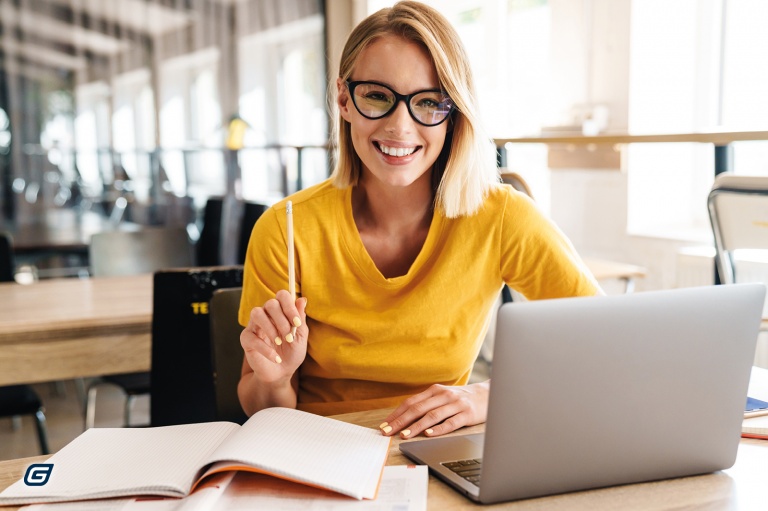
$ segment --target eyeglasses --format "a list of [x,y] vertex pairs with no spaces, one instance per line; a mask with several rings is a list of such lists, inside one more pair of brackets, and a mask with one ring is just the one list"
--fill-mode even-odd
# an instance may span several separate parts
[[440,90],[429,90],[419,91],[409,95],[400,94],[387,86],[376,82],[364,81],[347,81],[346,83],[355,107],[361,115],[369,119],[377,119],[385,117],[394,111],[400,101],[404,101],[412,118],[418,123],[425,126],[435,126],[440,124],[448,118],[455,106],[449,96]]

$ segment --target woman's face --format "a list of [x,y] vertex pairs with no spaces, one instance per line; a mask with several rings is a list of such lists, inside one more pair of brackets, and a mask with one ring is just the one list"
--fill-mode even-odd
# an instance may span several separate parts
[[[429,183],[431,179],[429,171],[443,148],[449,120],[436,126],[425,126],[415,121],[410,115],[405,101],[400,101],[392,112],[380,119],[369,119],[360,114],[351,100],[346,84],[339,79],[337,85],[339,89],[338,100],[341,116],[351,124],[351,136],[354,148],[363,165],[363,179],[374,179],[392,187],[406,187],[418,181]],[[440,88],[435,68],[426,50],[417,44],[395,35],[384,35],[373,42],[362,52],[350,77],[350,81],[373,81],[386,85],[400,94],[407,95],[421,91]]]

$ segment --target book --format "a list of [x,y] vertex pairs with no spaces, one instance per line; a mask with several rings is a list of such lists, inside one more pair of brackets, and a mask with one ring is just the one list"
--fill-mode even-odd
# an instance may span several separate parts
[[742,425],[742,437],[749,438],[768,439],[768,415],[764,415],[760,416],[754,417],[744,419]]
[[744,414],[744,418],[756,417],[763,415],[768,415],[768,402],[764,401],[748,396],[747,399],[746,406]]
[[398,465],[384,467],[378,497],[374,500],[357,500],[331,492],[256,473],[244,472],[228,472],[213,475],[200,484],[194,493],[182,499],[134,497],[83,502],[47,503],[24,507],[23,511],[206,511],[301,510],[309,509],[328,511],[427,511],[428,471],[425,465]]
[[257,472],[328,490],[357,499],[375,499],[391,440],[376,430],[288,408],[269,408],[256,413],[241,426],[228,422],[197,423],[151,428],[92,428],[83,433],[47,460],[48,473],[43,477],[30,476],[31,466],[23,478],[0,493],[0,505],[59,502],[143,495],[182,497],[189,495],[211,474],[232,471]]

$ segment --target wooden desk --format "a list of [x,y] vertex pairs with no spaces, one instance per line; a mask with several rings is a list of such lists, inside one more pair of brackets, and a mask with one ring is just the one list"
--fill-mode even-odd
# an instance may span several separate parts
[[625,282],[625,291],[628,293],[634,290],[635,279],[645,277],[647,273],[646,269],[642,267],[630,264],[585,257],[584,262],[597,281],[615,279]]
[[58,380],[100,375],[149,370],[151,357],[151,328],[153,275],[81,279],[54,279],[41,281],[28,285],[9,283],[0,284],[0,385]]
[[[429,477],[428,498],[428,509],[437,511],[452,510],[456,511],[488,508],[531,511],[538,510],[598,511],[633,510],[765,510],[768,505],[768,497],[765,493],[765,483],[768,479],[768,441],[742,439],[735,466],[727,470],[706,475],[615,487],[485,506],[477,506],[434,477]],[[0,462],[0,491],[22,477],[28,464],[45,461],[46,456],[35,457]],[[335,416],[340,420],[375,428],[381,423],[389,410],[377,410]],[[400,438],[395,437],[391,445],[387,465],[402,465],[410,463],[399,451]],[[483,425],[461,430],[460,434],[476,433],[483,430]],[[2,507],[1,510],[13,511],[17,507]]]

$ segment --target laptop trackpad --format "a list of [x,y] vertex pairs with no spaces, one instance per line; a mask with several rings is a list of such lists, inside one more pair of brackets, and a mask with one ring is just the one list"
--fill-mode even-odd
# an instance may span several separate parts
[[477,434],[437,438],[400,443],[400,450],[412,459],[424,464],[436,466],[443,462],[465,459],[481,458],[483,453],[484,433]]

